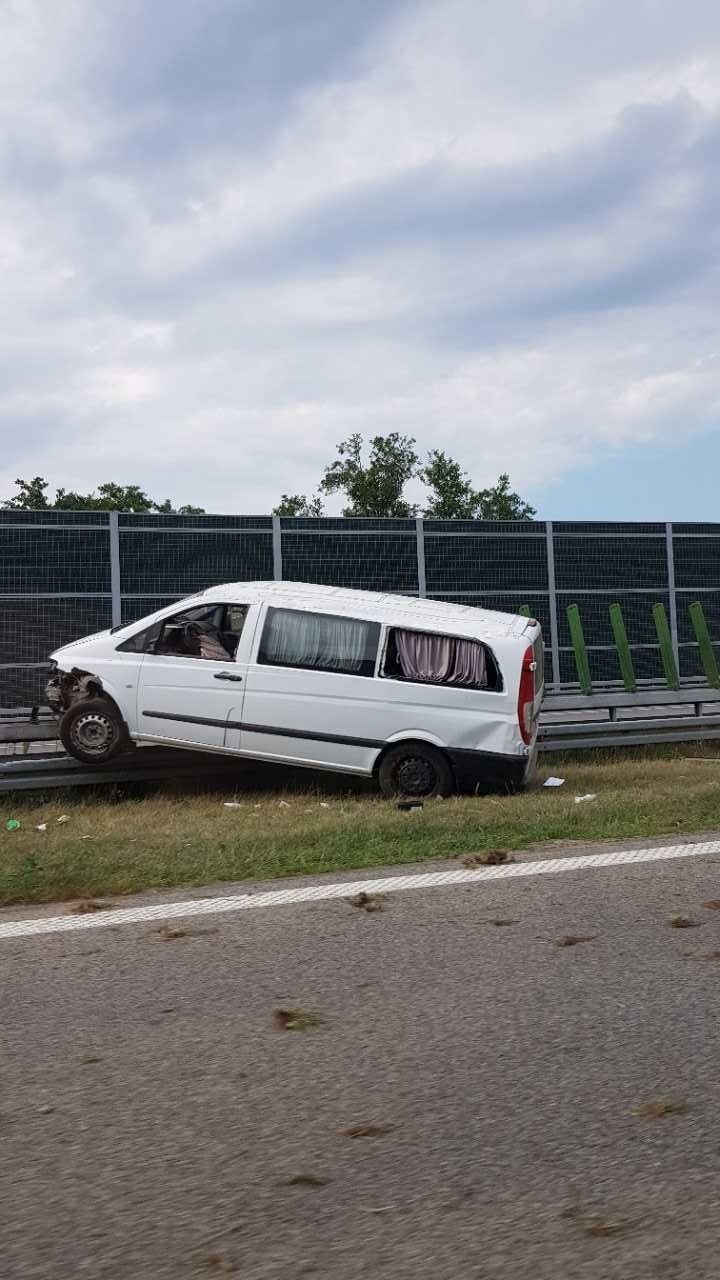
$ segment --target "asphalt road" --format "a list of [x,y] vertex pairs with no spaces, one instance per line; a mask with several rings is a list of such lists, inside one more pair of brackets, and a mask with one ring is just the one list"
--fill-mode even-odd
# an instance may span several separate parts
[[[607,869],[398,894],[372,914],[339,900],[172,923],[187,932],[171,938],[148,924],[0,942],[0,1274],[4,1280],[157,1280],[236,1275],[244,1280],[405,1280],[715,1280],[720,1270],[720,1112],[718,1004],[720,914],[700,904],[720,897],[720,862],[710,859]],[[277,1028],[273,1011],[295,1007],[318,1014],[323,1023],[308,1030]],[[703,922],[697,929],[670,929],[667,918],[679,911]],[[677,1111],[643,1116],[637,1109],[667,1097]],[[591,940],[558,947],[563,935],[587,935]],[[351,1136],[354,1126],[376,1126],[365,1136]]]

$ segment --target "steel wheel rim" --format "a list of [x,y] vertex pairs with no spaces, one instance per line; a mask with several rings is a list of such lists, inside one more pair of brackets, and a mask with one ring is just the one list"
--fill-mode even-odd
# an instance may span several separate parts
[[113,743],[116,735],[115,725],[109,717],[97,712],[89,712],[76,719],[72,726],[71,733],[73,744],[87,754],[100,756],[104,754]]
[[419,797],[428,795],[434,788],[436,784],[436,773],[434,767],[427,759],[417,756],[409,756],[400,761],[396,770],[396,782],[402,794]]

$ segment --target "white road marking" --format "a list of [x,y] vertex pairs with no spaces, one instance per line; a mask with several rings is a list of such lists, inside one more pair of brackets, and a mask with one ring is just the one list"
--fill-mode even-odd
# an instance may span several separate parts
[[705,856],[720,853],[720,840],[699,843],[541,860],[488,867],[402,875],[342,882],[324,882],[314,885],[194,900],[189,900],[110,910],[84,915],[55,915],[33,919],[10,920],[0,924],[0,940],[183,918],[346,898],[362,893],[385,894],[422,889],[440,888],[498,880]]

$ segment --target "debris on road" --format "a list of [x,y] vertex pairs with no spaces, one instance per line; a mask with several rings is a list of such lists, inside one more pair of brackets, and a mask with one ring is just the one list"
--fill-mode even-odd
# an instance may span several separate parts
[[169,925],[167,924],[162,926],[157,930],[157,934],[164,940],[176,940],[182,938],[212,935],[218,932],[217,927],[202,928],[184,927]]
[[676,913],[670,916],[667,922],[669,927],[678,929],[682,929],[700,927],[701,922]]
[[638,1225],[638,1220],[627,1219],[622,1217],[614,1218],[606,1218],[591,1212],[580,1205],[571,1205],[561,1211],[561,1218],[573,1222],[585,1235],[595,1238],[607,1238],[623,1234]]
[[302,1031],[315,1030],[325,1025],[324,1016],[314,1011],[299,1008],[276,1009],[273,1014],[274,1023],[279,1030]]
[[556,941],[556,946],[561,947],[572,947],[577,945],[595,940],[598,935],[565,935]]
[[641,1104],[636,1108],[634,1114],[641,1118],[654,1119],[662,1118],[672,1115],[682,1115],[687,1113],[688,1109],[687,1104],[683,1101],[667,1097],[660,1097]]
[[86,914],[106,910],[114,909],[114,903],[91,899],[86,899],[79,902],[69,908],[69,911],[74,914]]
[[322,1187],[328,1185],[329,1179],[323,1178],[311,1173],[305,1174],[298,1174],[289,1179],[285,1185],[289,1186]]
[[354,907],[358,908],[370,913],[380,911],[384,909],[384,899],[379,895],[368,894],[362,890],[360,893],[348,899],[349,903]]
[[341,1136],[352,1138],[358,1138],[383,1136],[393,1131],[396,1126],[390,1123],[360,1123],[349,1127],[340,1131]]
[[543,783],[543,787],[550,788],[560,787],[564,785],[565,779],[555,777],[551,776]]
[[720,910],[720,900],[708,900],[701,904],[704,909],[709,910]]
[[514,856],[503,850],[491,850],[486,852],[468,855],[462,858],[462,865],[468,868],[483,866],[502,865],[516,862]]

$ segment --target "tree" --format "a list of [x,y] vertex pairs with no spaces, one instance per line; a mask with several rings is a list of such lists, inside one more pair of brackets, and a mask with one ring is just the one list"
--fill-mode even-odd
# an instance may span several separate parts
[[49,484],[41,477],[36,477],[29,481],[17,478],[15,482],[18,492],[10,499],[2,503],[2,509],[35,510],[47,510],[50,506],[45,492]]
[[310,499],[302,494],[291,495],[283,494],[280,502],[273,510],[273,515],[284,517],[292,517],[319,518],[324,514],[322,499],[317,495]]
[[521,521],[532,520],[536,514],[536,509],[526,502],[515,492],[510,490],[510,479],[508,473],[502,473],[493,487],[478,491],[478,508],[476,518],[484,520],[505,521]]
[[480,495],[474,490],[468,477],[458,463],[439,450],[433,450],[428,455],[427,463],[420,473],[420,477],[426,486],[430,489],[429,502],[423,513],[426,517],[436,519],[475,519]]
[[182,506],[176,510],[167,499],[158,504],[136,485],[123,486],[110,482],[103,483],[94,491],[89,494],[82,494],[60,488],[56,490],[54,502],[49,502],[46,493],[48,482],[41,477],[35,477],[30,482],[19,478],[15,481],[18,492],[12,497],[1,504],[3,509],[32,510],[62,509],[67,510],[108,510],[134,512],[158,512],[184,514],[204,514],[202,507]]
[[415,508],[404,499],[404,485],[417,474],[419,462],[414,439],[394,432],[386,436],[376,436],[370,440],[370,456],[366,465],[363,461],[363,437],[357,432],[338,445],[338,458],[326,468],[319,489],[328,494],[343,492],[350,503],[343,511],[345,517],[407,517],[415,514]]
[[420,471],[421,478],[431,491],[429,504],[424,511],[425,517],[439,519],[473,519],[499,521],[532,520],[537,512],[515,492],[510,490],[510,482],[508,473],[502,473],[493,487],[476,491],[458,463],[441,451],[435,450],[429,453],[427,465]]

